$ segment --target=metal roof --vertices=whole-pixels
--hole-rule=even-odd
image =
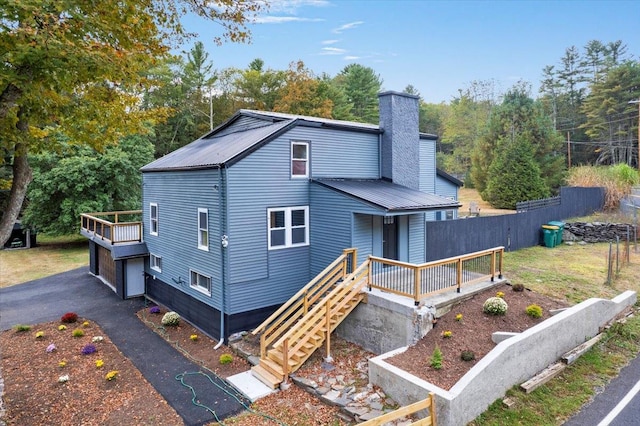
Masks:
[[[190,169],[216,167],[226,163],[246,152],[271,139],[294,121],[287,120],[272,124],[265,122],[265,126],[229,133],[219,136],[212,134],[205,136],[142,167],[143,172],[152,171]]]
[[[462,181],[447,173],[440,169],[436,169],[437,176],[439,176],[445,179],[459,187],[461,187],[465,184]]]
[[[372,131],[380,131],[379,126],[375,124],[357,122],[316,117],[268,111],[253,110],[241,109],[239,112],[240,115],[254,116],[254,117],[275,119],[294,120],[301,120],[316,123],[333,127],[340,127]]]
[[[440,210],[460,207],[460,204],[456,201],[433,194],[430,194],[393,183],[385,180],[377,179],[358,180],[354,179],[317,179],[311,181],[355,198],[390,212]]]

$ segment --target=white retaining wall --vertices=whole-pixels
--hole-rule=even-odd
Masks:
[[[408,348],[404,347],[369,360],[369,382],[380,387],[400,405],[407,405],[423,399],[432,391],[435,396],[437,422],[443,426],[458,426],[466,424],[485,411],[487,407],[497,399],[503,397],[506,391],[512,387],[529,379],[549,365],[555,362],[565,353],[598,334],[603,327],[623,311],[636,303],[637,297],[636,292],[627,291],[610,300],[593,298],[574,306],[515,336],[501,342],[488,354],[484,357],[448,391],[409,374],[383,361]]]

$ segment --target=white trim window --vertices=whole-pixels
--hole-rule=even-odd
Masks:
[[[208,251],[209,249],[208,214],[208,209],[204,208],[198,208],[198,249]]]
[[[267,209],[268,237],[268,246],[269,250],[309,245],[309,213],[308,206],[295,206],[297,207],[275,208]]]
[[[162,272],[162,258],[152,253],[150,253],[150,269],[158,272]]]
[[[210,296],[211,294],[211,277],[204,275],[190,269],[190,286],[196,290],[206,294]]]
[[[150,217],[150,223],[149,225],[150,235],[158,236],[159,226],[159,213],[158,204],[156,203],[150,203],[150,211],[149,209]]]
[[[309,142],[296,142],[291,142],[291,176],[294,178],[307,178],[309,175]]]

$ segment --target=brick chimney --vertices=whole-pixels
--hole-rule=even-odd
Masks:
[[[414,95],[391,91],[379,93],[380,128],[383,130],[381,148],[381,167],[382,177],[390,180],[394,183],[414,189],[419,190],[419,97]]]

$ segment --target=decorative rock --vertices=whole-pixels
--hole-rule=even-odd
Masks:
[[[383,404],[379,402],[371,402],[370,405],[371,409],[374,410],[382,410],[383,408]]]
[[[340,396],[340,392],[332,390],[331,390],[323,395],[320,395],[320,398],[325,401],[332,405],[340,405],[336,403],[336,400],[338,400]]]
[[[369,409],[360,407],[354,407],[346,406],[348,407],[343,407],[341,410],[345,412],[354,418],[362,416],[370,411]]]
[[[378,417],[384,414],[382,411],[376,410],[371,410],[371,411],[361,416],[359,416],[359,420],[365,421],[370,420],[376,417]]]

